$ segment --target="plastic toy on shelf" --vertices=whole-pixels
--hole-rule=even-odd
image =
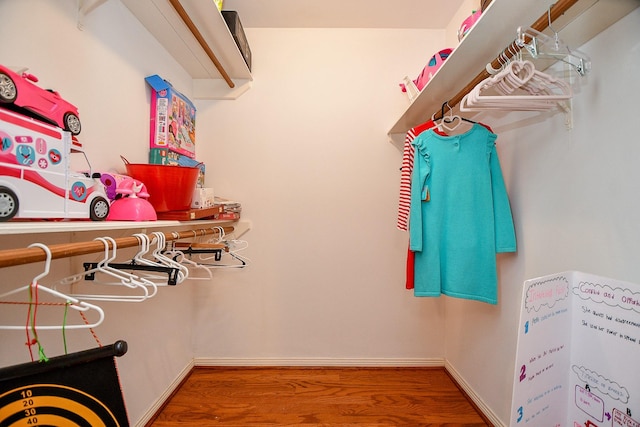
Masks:
[[[107,218],[110,207],[104,185],[99,181],[100,176],[89,171],[84,173],[73,171],[70,166],[72,152],[84,154],[80,144],[76,143],[69,132],[0,107],[0,221],[7,221],[13,218],[36,219],[90,219],[99,221]]]
[[[439,69],[452,52],[452,48],[447,48],[441,50],[432,56],[427,64],[423,69],[420,75],[414,80],[409,80],[408,76],[405,79],[405,83],[401,83],[400,86],[403,92],[408,92],[411,100],[423,89]]]
[[[461,41],[471,29],[475,23],[479,20],[482,14],[482,10],[474,10],[471,15],[464,20],[461,25],[458,31],[458,40]]]
[[[157,215],[152,205],[146,200],[149,196],[145,186],[142,182],[129,178],[121,181],[118,185],[115,191],[123,197],[119,197],[112,203],[110,213],[106,220],[143,221],[153,221],[157,220]]]
[[[58,92],[48,89],[44,89],[35,84],[39,80],[35,75],[26,72],[27,68],[22,68],[15,71],[8,67],[0,65],[0,104],[12,105],[26,110],[39,118],[70,132],[74,135],[78,135],[82,131],[77,107],[62,98]]]

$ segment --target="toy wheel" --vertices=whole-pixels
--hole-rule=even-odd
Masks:
[[[72,113],[66,113],[64,119],[65,129],[72,133],[74,135],[78,135],[81,131],[81,125],[79,117]]]
[[[94,221],[101,221],[106,219],[109,213],[110,206],[107,200],[101,197],[97,197],[91,202],[90,209],[90,219]]]
[[[3,73],[0,73],[0,102],[5,103],[13,103],[17,97],[17,89],[15,84],[13,80],[7,75]]]
[[[13,191],[6,187],[0,185],[0,221],[7,221],[14,217],[18,213],[19,203],[17,196]]]

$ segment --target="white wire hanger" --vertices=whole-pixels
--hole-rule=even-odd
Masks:
[[[39,281],[49,274],[51,261],[52,257],[50,249],[45,245],[40,243],[35,243],[28,246],[31,247],[38,247],[44,250],[46,254],[45,267],[43,272],[33,278],[30,284],[0,295],[0,300],[9,296],[28,293],[30,296],[42,292],[65,301],[66,306],[80,312],[87,312],[93,309],[97,314],[98,318],[94,323],[76,324],[65,324],[49,325],[42,325],[36,324],[32,325],[35,330],[58,330],[87,329],[94,328],[100,325],[104,320],[105,315],[103,309],[96,305],[85,302],[48,287],[41,284]],[[7,330],[24,330],[26,326],[24,322],[20,325],[12,325],[0,324],[0,329]],[[26,304],[35,306],[37,303],[31,298]]]
[[[149,253],[151,244],[149,236],[143,233],[138,233],[133,235],[139,241],[139,250],[131,260],[127,263],[119,264],[120,268],[125,268],[129,267],[137,272],[141,278],[152,281],[158,286],[172,286],[177,284],[184,279],[184,274],[179,266],[169,266],[156,260],[144,258]]]
[[[156,295],[157,291],[157,285],[153,282],[147,279],[131,273],[118,269],[114,268],[109,265],[117,256],[117,244],[114,238],[108,237],[95,238],[104,244],[104,258],[99,262],[95,268],[91,268],[62,280],[58,284],[69,284],[76,283],[88,276],[92,278],[92,284],[97,285],[122,286],[136,292],[131,294],[130,292],[117,294],[101,293],[72,293],[71,295],[85,300],[119,302],[142,302]],[[109,249],[109,243],[111,243],[112,250]]]
[[[215,269],[227,269],[244,268],[250,263],[250,259],[239,254],[239,252],[248,248],[248,242],[241,240],[227,238],[223,227],[218,226],[214,227],[218,232],[218,239],[211,239],[212,243],[225,243],[225,249],[220,253],[229,255],[228,256],[232,258],[231,264],[226,261],[220,263],[221,259],[217,259],[215,255],[207,256],[200,255],[198,260],[203,261],[215,260],[217,262],[209,263],[200,262],[200,264],[208,268]]]
[[[153,232],[154,239],[156,244],[156,249],[152,253],[154,261],[159,264],[178,269],[178,278],[177,283],[182,283],[189,275],[189,269],[184,265],[180,263],[169,257],[163,253],[166,248],[166,238],[164,232]]]
[[[198,263],[187,257],[185,253],[179,249],[179,242],[174,242],[164,253],[176,261],[186,266],[189,270],[188,280],[209,280],[213,278],[212,270]],[[194,234],[194,238],[198,237],[196,230],[191,230]],[[191,244],[187,247],[190,248]]]

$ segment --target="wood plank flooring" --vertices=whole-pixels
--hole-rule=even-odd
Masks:
[[[443,368],[318,368],[296,367],[196,367],[153,421],[148,422],[147,427],[270,426],[362,426],[372,427],[405,426],[484,426],[492,425],[481,416]]]

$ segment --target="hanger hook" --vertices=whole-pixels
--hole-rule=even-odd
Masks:
[[[103,243],[104,247],[104,256],[103,260],[98,263],[99,266],[104,265],[109,261],[109,247],[108,243],[106,239],[102,237],[100,237],[93,239],[99,241]]]
[[[117,256],[117,243],[115,239],[109,236],[106,236],[105,239],[112,244],[112,256],[109,260],[109,261],[113,261]]]
[[[133,235],[135,236],[139,243],[139,249],[138,253],[134,256],[134,259],[139,259],[149,251],[149,236],[143,233],[137,233]]]
[[[42,248],[46,255],[44,271],[40,274],[33,278],[32,283],[35,284],[42,278],[49,274],[52,257],[51,251],[48,246],[41,243],[34,243],[28,246],[29,248],[33,247],[37,247]]]

